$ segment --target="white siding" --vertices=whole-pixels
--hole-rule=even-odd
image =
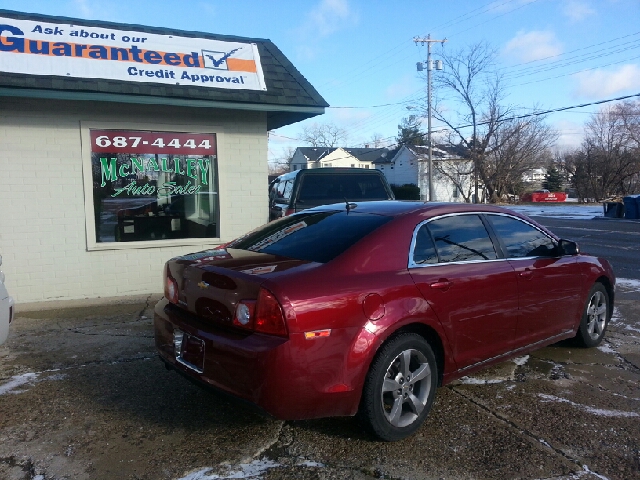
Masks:
[[[265,222],[268,214],[267,177],[267,135],[265,114],[224,110],[112,104],[93,102],[73,102],[14,99],[4,98],[0,118],[0,143],[2,150],[0,161],[0,246],[8,291],[19,302],[33,302],[57,299],[77,299],[162,292],[162,268],[165,261],[173,256],[208,248],[232,239]],[[175,131],[180,127],[217,133],[221,239],[213,241],[186,240],[187,245],[155,246],[143,249],[120,244],[123,249],[88,251],[85,222],[93,220],[85,216],[85,188],[83,181],[83,155],[87,154],[81,143],[87,123],[93,127]]]

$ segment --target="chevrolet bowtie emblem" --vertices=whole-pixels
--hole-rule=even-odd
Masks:
[[[204,289],[208,288],[210,285],[206,282],[202,281],[197,284],[199,288]]]

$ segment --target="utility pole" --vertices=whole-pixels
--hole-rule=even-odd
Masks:
[[[439,43],[444,44],[448,39],[439,40],[431,39],[429,33],[426,38],[414,37],[414,42],[416,43],[427,44],[428,51],[427,62],[427,81],[428,85],[427,90],[428,114],[428,172],[429,194],[428,201],[433,201],[435,196],[433,186],[433,170],[432,153],[431,130],[431,71],[433,68],[433,63],[431,59],[431,43]],[[443,68],[441,59],[435,62],[436,70],[442,70]],[[417,71],[423,71],[423,66],[422,62],[418,62],[417,67]]]

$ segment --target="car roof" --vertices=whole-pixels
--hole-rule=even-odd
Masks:
[[[308,175],[325,175],[329,174],[334,175],[369,174],[380,175],[383,173],[376,169],[369,169],[346,167],[322,167],[324,168],[310,169],[302,169],[280,175],[276,180],[288,180],[301,174]]]
[[[389,216],[400,216],[413,213],[421,214],[426,217],[430,217],[450,213],[478,212],[497,213],[508,213],[522,218],[522,216],[506,208],[491,205],[479,204],[454,203],[440,202],[426,202],[394,200],[387,201],[349,202],[350,210],[360,213],[375,214]],[[322,211],[341,209],[346,209],[346,203],[341,202],[333,204],[320,206],[311,210]]]

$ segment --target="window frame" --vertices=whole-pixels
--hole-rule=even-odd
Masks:
[[[205,244],[218,244],[225,238],[223,225],[219,225],[218,231],[219,237],[204,237],[122,242],[97,242],[94,208],[92,167],[91,158],[92,152],[90,130],[120,130],[209,134],[215,135],[216,141],[216,176],[212,182],[213,194],[217,196],[218,210],[216,219],[219,223],[223,216],[221,211],[222,203],[220,199],[220,169],[219,160],[224,154],[224,129],[220,128],[213,129],[200,125],[173,125],[150,123],[97,121],[80,121],[81,152],[84,194],[85,229],[86,235],[87,251],[126,250],[132,250],[152,248],[162,248],[178,246],[201,246]]]
[[[424,220],[417,224],[412,233],[412,238],[409,250],[408,263],[408,268],[424,268],[435,267],[445,265],[453,265],[483,263],[505,261],[529,260],[539,258],[556,258],[560,255],[545,257],[536,256],[522,257],[508,257],[505,245],[500,237],[496,233],[487,217],[490,215],[505,216],[524,223],[534,228],[550,239],[557,246],[559,240],[537,226],[529,222],[522,218],[507,213],[497,212],[473,211],[444,214],[440,215]],[[414,255],[418,232],[422,226],[441,218],[453,216],[463,216],[466,215],[474,215],[479,216],[488,233],[497,255],[497,259],[490,259],[468,260],[453,262],[441,262],[439,253],[436,246],[436,253],[438,257],[438,263],[426,264],[414,263]],[[430,230],[428,230],[434,245],[436,245]]]
[[[502,251],[504,258],[509,261],[528,260],[539,258],[557,258],[561,256],[557,254],[552,256],[541,256],[509,257],[506,245],[499,234],[494,229],[489,218],[486,218],[486,222],[491,230],[493,231]],[[519,221],[531,227],[550,239],[558,250],[559,240],[532,223],[525,220],[525,219],[512,215],[500,212],[484,212],[485,217],[488,217],[492,215],[507,217],[517,221]]]

